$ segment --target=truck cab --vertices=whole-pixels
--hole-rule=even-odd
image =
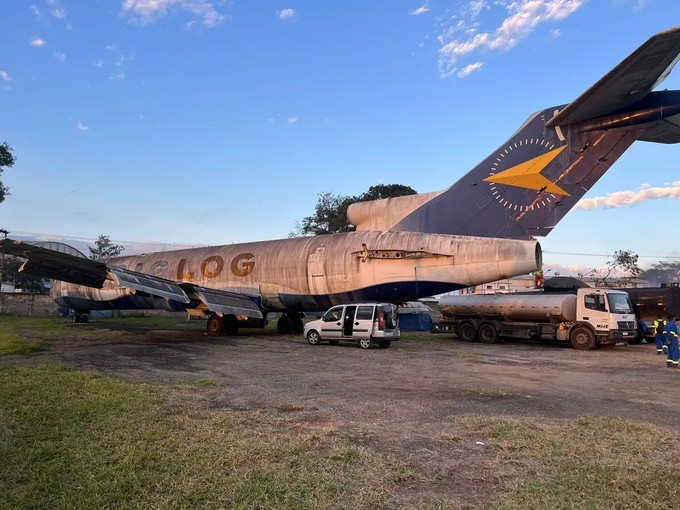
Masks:
[[[586,288],[577,289],[576,312],[576,324],[570,328],[571,332],[570,337],[575,347],[592,348],[593,339],[596,344],[614,344],[635,339],[637,335],[637,325],[631,302],[626,292],[612,289]],[[590,333],[576,329],[580,328],[590,328]],[[594,334],[595,338],[590,337]]]

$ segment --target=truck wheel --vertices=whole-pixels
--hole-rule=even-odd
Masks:
[[[216,315],[211,315],[207,322],[207,334],[211,336],[218,336],[222,334],[223,328],[223,317]]]
[[[496,343],[499,339],[499,335],[497,330],[491,323],[485,323],[480,326],[478,334],[480,342],[489,344]]]
[[[572,331],[570,337],[571,343],[573,347],[578,350],[588,350],[593,349],[596,345],[596,338],[593,332],[588,328],[584,326],[576,326]]]
[[[628,340],[628,344],[633,345],[641,344],[644,339],[645,341],[645,336],[644,332],[640,326],[639,325],[636,331],[636,337]]]
[[[473,324],[469,322],[464,322],[458,327],[458,331],[457,333],[460,340],[467,342],[471,342],[475,340],[477,336],[477,333]]]

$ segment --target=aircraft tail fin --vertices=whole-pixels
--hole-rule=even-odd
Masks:
[[[592,87],[570,104],[545,109],[532,115],[510,139],[446,191],[392,200],[391,205],[384,201],[352,207],[349,212],[350,220],[360,229],[379,227],[390,230],[521,239],[547,235],[562,218],[636,140],[670,143],[680,143],[680,91],[650,92],[666,78],[680,58],[680,26],[652,37]],[[376,216],[375,211],[383,211],[381,221],[366,222],[365,218]]]

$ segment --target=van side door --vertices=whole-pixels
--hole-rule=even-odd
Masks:
[[[358,338],[370,338],[373,333],[373,325],[375,318],[375,313],[376,305],[358,305],[354,322],[354,336]]]
[[[355,305],[345,305],[345,312],[343,320],[342,333],[342,337],[347,338],[351,338],[353,335],[355,324],[354,325],[357,306]]]

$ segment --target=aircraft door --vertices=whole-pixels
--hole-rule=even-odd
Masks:
[[[310,253],[308,260],[308,268],[307,273],[309,289],[312,295],[324,295],[328,294],[324,265],[325,253],[325,247],[322,246],[317,248],[314,252]]]
[[[357,308],[353,324],[353,335],[358,338],[369,338],[372,333],[375,309],[375,305],[359,305]]]
[[[345,312],[343,320],[342,335],[344,337],[352,337],[354,332],[355,324],[355,318],[357,307],[356,305],[349,305],[345,307]]]

